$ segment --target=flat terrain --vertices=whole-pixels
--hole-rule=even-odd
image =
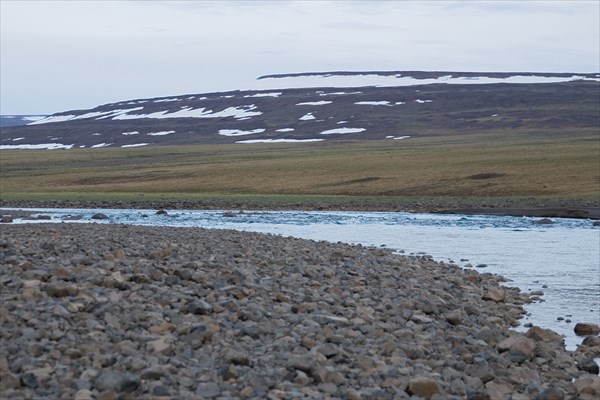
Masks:
[[[25,200],[118,201],[141,202],[190,201],[189,207],[318,208],[447,211],[466,209],[535,208],[581,210],[579,217],[597,217],[600,194],[600,146],[596,132],[578,132],[574,138],[506,138],[454,136],[452,141],[437,138],[416,140],[256,145],[203,145],[176,147],[85,149],[46,151],[2,151],[0,159],[0,198],[5,206]]]

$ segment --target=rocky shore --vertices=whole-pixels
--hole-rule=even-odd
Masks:
[[[259,399],[547,399],[595,399],[600,393],[600,378],[593,358],[600,356],[600,339],[592,332],[574,352],[565,351],[562,338],[553,332],[533,325],[525,334],[513,331],[531,298],[517,289],[500,286],[503,278],[433,261],[429,256],[400,256],[389,250],[280,237],[272,235],[221,230],[89,224],[0,225],[0,398],[13,399]]]

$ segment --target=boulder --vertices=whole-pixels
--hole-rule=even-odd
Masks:
[[[591,374],[596,375],[600,374],[600,366],[597,364],[593,358],[588,358],[578,363],[577,367],[581,370],[587,372]]]
[[[50,297],[64,297],[77,295],[79,291],[77,287],[74,285],[61,282],[51,283],[47,284],[44,290]]]
[[[583,395],[589,395],[593,396],[596,395],[600,395],[600,377],[598,376],[587,375],[578,378],[574,381],[574,385],[576,389],[578,394]]]
[[[426,397],[434,395],[440,393],[440,388],[438,383],[434,379],[427,377],[417,377],[410,380],[408,387],[408,391],[411,395],[415,395],[421,397]]]
[[[506,292],[503,288],[499,287],[497,288],[492,288],[486,289],[482,298],[485,300],[488,300],[496,302],[504,302],[504,301],[506,297]]]
[[[598,335],[600,332],[600,326],[596,324],[590,323],[577,323],[574,328],[574,332],[578,335],[581,336],[594,335]]]
[[[100,213],[96,213],[91,216],[91,219],[96,220],[102,220],[109,219],[109,218],[106,214]]]
[[[559,334],[549,329],[545,329],[538,326],[533,326],[527,331],[526,336],[536,341],[542,342],[553,343],[563,345],[564,341],[563,337]]]
[[[535,341],[521,334],[515,334],[497,344],[497,348],[500,353],[511,352],[511,354],[518,353],[522,353],[526,359],[532,359],[535,353],[535,346],[536,348]]]
[[[116,391],[117,393],[126,392],[134,392],[141,384],[141,380],[136,376],[130,373],[126,372],[108,370],[97,377],[94,383],[95,389],[99,391],[112,390]]]

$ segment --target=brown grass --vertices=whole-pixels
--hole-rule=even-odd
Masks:
[[[354,143],[273,145],[213,145],[124,149],[86,149],[63,151],[1,151],[0,198],[38,198],[55,193],[68,192],[83,197],[127,198],[135,194],[183,196],[240,194],[261,195],[435,196],[481,197],[492,196],[542,196],[569,199],[598,199],[600,195],[600,145],[596,137],[592,136],[575,140],[560,139],[547,140],[488,140],[481,144],[450,144],[434,139],[419,139],[390,142],[375,141]]]

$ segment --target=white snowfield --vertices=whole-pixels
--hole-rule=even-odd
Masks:
[[[140,133],[137,131],[133,131],[129,132],[123,132],[122,135],[127,136],[135,135],[139,135]]]
[[[291,132],[295,130],[294,128],[280,128],[282,129],[277,129],[276,132],[280,132],[284,133],[287,132]]]
[[[230,107],[218,112],[213,112],[213,110],[208,110],[204,108],[194,109],[190,107],[182,107],[179,111],[170,112],[167,110],[146,114],[129,113],[131,112],[143,110],[143,107],[138,107],[127,109],[120,109],[98,112],[91,112],[79,115],[64,115],[50,116],[30,123],[27,125],[36,125],[41,124],[94,118],[97,120],[107,119],[118,120],[128,120],[148,118],[158,119],[175,118],[219,118],[232,117],[237,119],[257,116],[263,113],[259,111],[253,111],[258,108],[254,104],[246,105]]]
[[[250,95],[245,95],[244,98],[249,98],[272,97],[278,97],[283,93],[281,92],[269,92],[265,93],[258,93]]]
[[[103,143],[105,142],[97,144],[91,146],[91,148],[97,148],[108,147],[112,145],[114,143]]]
[[[217,118],[232,117],[237,119],[261,115],[263,113],[259,111],[254,111],[257,107],[253,104],[249,105],[246,105],[234,107],[229,107],[216,113],[211,110],[207,110],[204,108],[194,109],[190,107],[184,107],[177,111],[168,113],[170,112],[168,110],[156,112],[148,114],[121,114],[113,118],[116,120],[126,120],[148,118],[160,119],[175,118]]]
[[[136,108],[122,109],[118,109],[106,111],[91,112],[79,115],[75,115],[71,114],[67,115],[63,115],[49,116],[32,122],[26,125],[35,125],[49,123],[60,122],[83,119],[94,118],[98,120],[109,118],[113,118],[117,117],[123,114],[133,111],[138,111],[143,109],[143,107],[134,107]]]
[[[504,78],[498,78],[482,76],[470,77],[449,75],[427,79],[420,79],[409,76],[404,76],[400,74],[394,75],[365,74],[347,75],[324,74],[322,75],[310,75],[290,77],[266,78],[257,81],[246,90],[257,90],[305,88],[322,88],[326,87],[337,88],[353,88],[373,86],[378,87],[386,87],[409,86],[432,84],[483,84],[506,83],[554,83],[581,80],[589,80],[600,81],[600,77],[592,78],[576,75],[568,77],[558,77],[539,75],[515,75]]]
[[[245,144],[268,143],[290,143],[313,142],[318,142],[326,140],[324,139],[285,139],[281,138],[283,139],[253,139],[237,141],[234,143]]]
[[[232,129],[223,129],[219,130],[218,134],[224,136],[241,136],[254,134],[261,133],[265,131],[265,129],[259,129],[261,128],[247,131]]]

